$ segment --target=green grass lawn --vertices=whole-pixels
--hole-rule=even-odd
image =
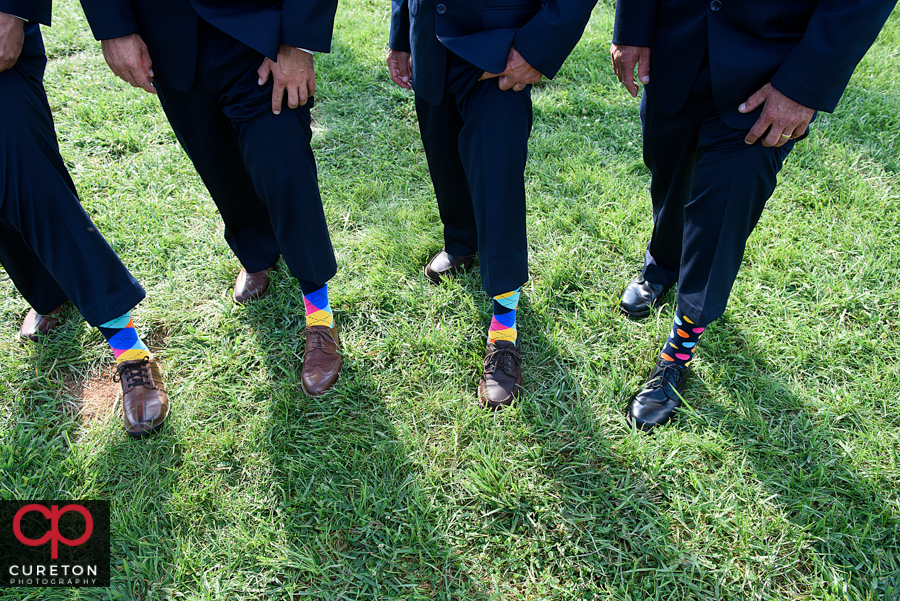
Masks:
[[[705,335],[679,420],[649,437],[626,425],[622,409],[643,380],[671,325],[671,306],[638,323],[617,312],[618,294],[639,268],[649,227],[648,172],[641,162],[637,103],[617,84],[608,61],[613,2],[601,1],[581,42],[556,79],[536,87],[528,180],[531,269],[518,315],[526,365],[525,394],[514,410],[489,415],[478,407],[476,391],[491,307],[476,273],[436,287],[425,281],[421,267],[442,245],[441,229],[415,119],[412,95],[390,83],[384,63],[389,17],[388,0],[344,0],[339,8],[332,54],[318,55],[314,150],[338,264],[330,301],[343,332],[345,371],[332,395],[306,398],[299,384],[304,322],[301,291],[282,264],[270,295],[244,308],[230,302],[230,287],[240,266],[224,242],[217,210],[172,134],[155,98],[120,81],[109,72],[76,1],[64,0],[54,6],[54,27],[43,30],[50,59],[45,80],[64,157],[90,215],[149,294],[132,314],[163,363],[174,406],[168,426],[157,436],[136,442],[124,433],[111,354],[101,336],[70,309],[63,329],[36,346],[12,342],[27,306],[3,273],[0,287],[0,499],[109,499],[112,504],[112,589],[17,589],[0,592],[0,599],[227,600],[335,599],[900,600],[900,8],[860,66],[835,114],[818,116],[809,139],[797,145],[752,239],[727,312]]]

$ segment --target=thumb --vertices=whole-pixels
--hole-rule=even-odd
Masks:
[[[142,61],[143,69],[146,75],[151,79],[154,77],[154,73],[152,69],[152,61],[148,53],[144,52],[142,57]]]
[[[739,112],[744,113],[751,112],[765,102],[767,95],[765,92],[765,88],[758,91],[751,96],[743,103],[738,108]]]
[[[650,75],[649,56],[641,60],[638,66],[638,76],[641,83],[645,85],[649,83],[650,79]]]
[[[266,58],[257,70],[259,78],[258,81],[258,85],[262,85],[266,83],[268,79],[271,72],[270,59]]]

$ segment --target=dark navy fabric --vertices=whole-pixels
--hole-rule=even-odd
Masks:
[[[247,271],[254,272],[269,268],[283,255],[293,276],[323,286],[336,272],[336,263],[322,206],[315,161],[310,144],[312,97],[305,106],[289,110],[286,100],[279,116],[271,113],[272,78],[263,86],[258,85],[257,70],[266,55],[256,46],[245,42],[263,30],[263,21],[301,17],[264,8],[269,4],[249,2],[201,3],[196,0],[167,0],[156,3],[133,2],[140,35],[147,41],[155,76],[154,82],[162,106],[177,137],[199,173],[224,219],[226,240]],[[160,62],[149,39],[165,40],[172,36],[157,31],[164,19],[183,37],[172,44],[187,51],[190,67]],[[319,2],[318,26],[327,29],[327,44],[310,38],[302,47],[328,50],[334,13],[334,2]],[[107,35],[104,5],[87,0],[83,2],[96,37],[103,38]],[[239,38],[232,34],[233,21],[223,15],[230,9],[247,20]],[[265,14],[256,19],[246,16],[251,7]],[[169,4],[174,12],[162,15]],[[316,39],[326,35],[316,29]]]
[[[483,71],[451,53],[445,71],[447,85],[443,101],[437,106],[417,96],[416,105],[421,134],[444,228],[445,247],[450,254],[466,255],[478,252],[483,287],[491,297],[520,288],[528,279],[524,172],[527,156],[527,143],[532,123],[531,86],[520,92],[500,90],[496,79],[477,81]]]
[[[450,51],[484,71],[500,74],[505,68],[510,49],[513,45],[527,62],[547,77],[554,77],[582,35],[596,0],[392,0],[392,14],[389,44],[393,50],[412,52],[414,89],[419,96],[434,104],[442,103],[444,84],[445,49]]]
[[[798,103],[813,109],[829,112],[834,110],[856,66],[875,39],[897,0],[755,0],[751,2],[732,0],[618,0],[613,40],[617,44],[650,47],[650,83],[645,87],[649,100],[668,113],[676,112],[685,101],[704,57],[708,53],[715,106],[724,121],[734,128],[750,129],[761,113],[762,108],[747,114],[738,113],[738,106],[767,83]]]
[[[581,36],[596,0],[392,0],[392,14],[389,46],[394,50],[412,53],[412,78],[420,130],[444,228],[445,247],[449,253],[461,256],[478,252],[483,288],[494,297],[522,287],[528,277],[524,173],[532,121],[531,85],[520,91],[500,90],[497,78],[478,81],[484,72],[504,72],[511,47],[515,47],[529,64],[549,78],[555,75]]]
[[[39,29],[34,23],[25,26],[25,40],[22,52],[14,67],[0,73],[0,238],[0,261],[17,288],[36,311],[46,314],[69,299],[91,325],[96,326],[126,313],[144,298],[144,291],[124,266],[96,228],[79,203],[74,185],[60,156],[50,108],[42,83],[46,59]],[[22,13],[21,8],[0,0],[0,11],[14,11],[36,19],[44,19],[41,9],[34,14]]]
[[[233,38],[274,60],[280,43],[319,52],[329,52],[338,0],[81,0],[82,5],[95,37],[100,40],[140,33],[148,47],[156,80],[166,86],[181,91],[187,90],[193,82],[196,67],[198,40],[198,19],[202,18]]]
[[[776,184],[776,176],[797,139],[776,148],[766,148],[759,142],[747,146],[745,137],[762,112],[762,107],[748,114],[740,114],[737,107],[767,83],[794,100],[812,109],[831,111],[835,107],[855,67],[876,37],[895,4],[893,0],[815,0],[799,2],[764,0],[758,2],[671,0],[618,0],[613,41],[617,44],[650,47],[650,83],[645,86],[641,104],[644,159],[652,174],[651,187],[654,227],[644,260],[644,278],[658,284],[678,283],[677,304],[700,327],[722,315],[742,261],[747,238],[755,227]]]
[[[765,205],[775,188],[777,175],[794,144],[794,139],[780,147],[765,147],[759,143],[748,145],[743,141],[748,131],[732,128],[720,118],[713,103],[709,64],[704,61],[684,105],[673,114],[666,113],[644,95],[641,105],[644,159],[652,174],[651,187],[654,229],[646,251],[643,275],[650,282],[667,285],[677,282],[677,305],[699,327],[706,326],[723,314],[742,261],[747,239],[759,220]]]

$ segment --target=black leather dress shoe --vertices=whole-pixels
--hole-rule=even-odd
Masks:
[[[643,276],[639,276],[631,281],[624,291],[619,304],[620,309],[630,317],[634,319],[641,319],[649,316],[652,310],[662,304],[662,297],[672,288],[673,284],[663,285],[646,281]]]
[[[690,367],[685,368],[659,359],[642,388],[630,403],[627,412],[627,418],[629,423],[644,431],[649,431],[655,426],[664,424],[670,419],[673,413],[681,404],[681,396],[685,387],[685,383],[690,372]]]
[[[475,254],[459,256],[450,254],[444,249],[443,249],[433,257],[425,267],[424,271],[426,276],[435,283],[439,283],[442,277],[453,275],[467,271],[471,269],[474,262]]]

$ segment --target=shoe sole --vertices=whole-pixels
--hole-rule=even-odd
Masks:
[[[444,272],[438,272],[432,271],[429,273],[428,265],[426,265],[423,271],[425,276],[432,282],[439,285],[444,278],[450,278],[471,271],[474,265],[470,265],[467,267],[458,267],[450,269]]]
[[[165,425],[167,422],[166,418],[162,423],[155,427],[145,431],[137,433],[132,432],[126,429],[126,433],[131,437],[135,439],[141,438],[158,433]]]

